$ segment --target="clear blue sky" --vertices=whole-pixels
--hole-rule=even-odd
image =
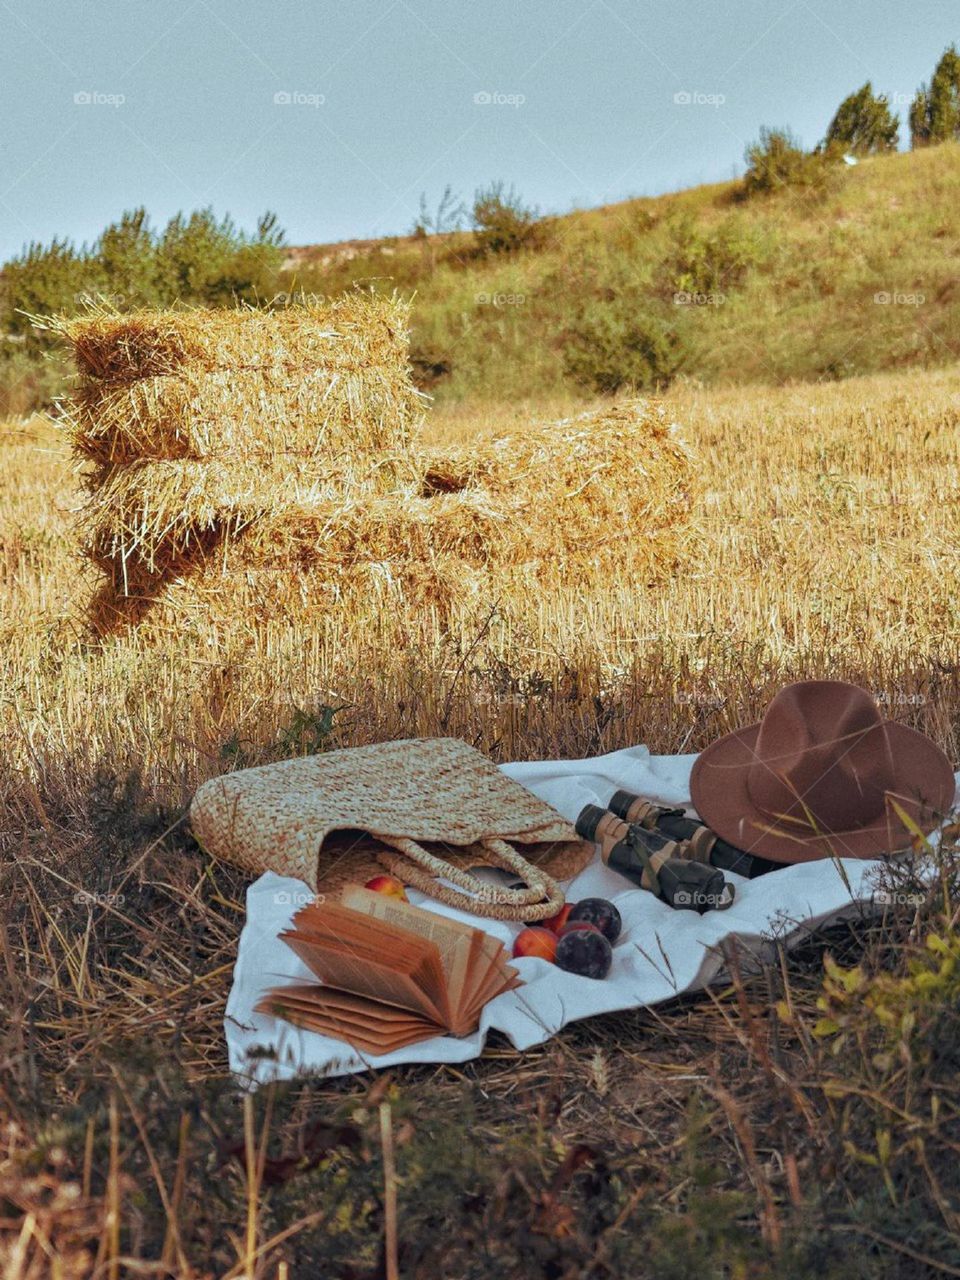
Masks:
[[[0,260],[34,239],[91,239],[124,209],[145,204],[155,222],[207,203],[250,228],[263,210],[274,208],[292,244],[407,232],[414,220],[422,191],[434,205],[447,181],[464,196],[491,179],[503,179],[544,211],[557,212],[729,177],[742,168],[743,148],[763,124],[789,124],[808,146],[820,139],[840,98],[867,80],[902,104],[929,75],[945,45],[960,38],[960,10],[952,0],[503,0],[0,0]]]

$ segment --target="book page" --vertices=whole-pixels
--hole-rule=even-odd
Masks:
[[[483,931],[420,908],[396,898],[359,887],[347,885],[342,891],[341,898],[343,905],[383,922],[406,930],[437,945],[446,978],[451,1010],[458,1010],[462,1004],[463,994],[471,976],[471,966],[476,960],[477,952],[485,935]]]
[[[357,1014],[348,1008],[340,1009],[333,999],[322,1005],[316,1003],[317,993],[331,990],[314,986],[313,993],[307,998],[289,994],[287,989],[277,989],[263,997],[256,1005],[256,1010],[281,1018],[297,1026],[340,1040],[358,1050],[378,1056],[443,1033],[443,1028],[425,1020],[399,1016],[396,1022],[368,1017],[366,1011]]]
[[[357,947],[351,940],[336,937],[328,938],[300,934],[296,931],[285,931],[280,936],[323,983],[381,1001],[415,1010],[442,1023],[446,1022],[446,1012],[427,991],[437,985],[440,963],[436,949],[420,946],[412,956],[385,955],[366,945]]]

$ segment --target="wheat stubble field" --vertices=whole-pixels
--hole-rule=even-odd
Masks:
[[[71,518],[81,500],[65,444],[43,420],[4,424],[0,530],[2,540],[3,748],[7,763],[47,770],[137,766],[150,788],[178,802],[232,739],[264,751],[290,727],[291,715],[341,705],[330,734],[340,746],[398,732],[433,733],[442,723],[505,758],[602,750],[641,740],[660,751],[691,749],[753,714],[782,680],[827,673],[860,681],[885,696],[957,756],[955,663],[960,642],[959,369],[781,389],[676,389],[665,403],[694,452],[694,494],[680,562],[667,582],[591,581],[589,564],[567,595],[486,602],[460,612],[446,631],[427,612],[416,626],[379,611],[340,617],[308,602],[297,625],[281,631],[241,618],[228,630],[191,617],[165,637],[140,640],[136,632],[95,645],[85,631],[84,608],[92,587],[72,537]],[[427,436],[443,443],[521,427],[535,412],[496,408],[461,412],[448,409],[427,420]],[[545,413],[559,417],[570,405],[551,404]]]
[[[894,1276],[927,1274],[932,1259],[960,1268],[958,1224],[947,1187],[959,1150],[956,1079],[915,1045],[887,1066],[872,1064],[877,1026],[853,1024],[831,1045],[811,1034],[824,981],[822,943],[767,974],[674,1010],[579,1026],[522,1060],[498,1044],[481,1064],[290,1088],[281,1100],[240,1104],[226,1079],[220,1025],[242,913],[243,877],[205,862],[176,822],[197,783],[228,767],[395,736],[460,735],[500,759],[588,755],[643,741],[655,752],[691,751],[758,714],[781,682],[814,675],[856,680],[960,759],[960,367],[772,389],[675,387],[665,401],[693,452],[696,483],[678,565],[664,583],[581,580],[564,596],[481,602],[443,626],[427,612],[415,623],[376,607],[346,616],[307,607],[301,621],[220,629],[194,616],[165,635],[94,638],[83,615],[91,584],[71,536],[79,489],[64,440],[39,418],[0,426],[0,802],[3,806],[3,1030],[0,1099],[8,1119],[0,1159],[5,1264],[14,1276],[44,1275],[53,1249],[62,1274],[278,1275],[323,1256],[330,1276],[379,1277],[380,1103],[390,1099],[400,1164],[403,1274],[641,1275],[637,1258],[656,1255],[662,1275],[848,1275],[879,1249]],[[923,919],[916,914],[827,939],[841,962],[909,976],[905,957],[952,928],[956,901],[945,890]],[[447,443],[574,411],[563,402],[534,407],[442,408],[427,419],[428,436]],[[903,1036],[942,1037],[956,1029],[955,998],[917,1014]],[[843,1044],[862,1068],[852,1103],[828,1081],[852,1077]]]

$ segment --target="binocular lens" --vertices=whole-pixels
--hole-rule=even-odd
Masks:
[[[583,808],[578,817],[575,825],[577,833],[582,838],[589,841],[595,841],[597,829],[600,822],[606,814],[606,810],[597,805],[589,804]]]
[[[615,792],[610,801],[608,807],[614,814],[622,819],[626,819],[627,814],[633,804],[638,798],[636,795],[625,790],[619,790]]]

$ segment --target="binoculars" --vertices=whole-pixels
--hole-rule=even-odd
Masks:
[[[638,824],[646,830],[659,833],[672,840],[687,843],[690,849],[684,856],[717,868],[753,878],[775,869],[779,864],[745,852],[723,840],[699,820],[689,817],[679,808],[664,808],[624,790],[618,790],[612,797],[608,807],[611,812],[629,824]]]
[[[629,821],[613,810],[611,801],[611,809],[605,810],[596,805],[586,805],[577,819],[576,828],[581,838],[598,843],[604,863],[640,887],[650,891],[672,908],[692,910],[702,914],[711,909],[723,910],[733,904],[735,887],[725,881],[722,871],[699,859],[690,839],[674,840],[659,830],[646,828],[640,821]],[[616,794],[630,800],[628,808],[636,812],[633,802],[648,803],[623,791]]]

